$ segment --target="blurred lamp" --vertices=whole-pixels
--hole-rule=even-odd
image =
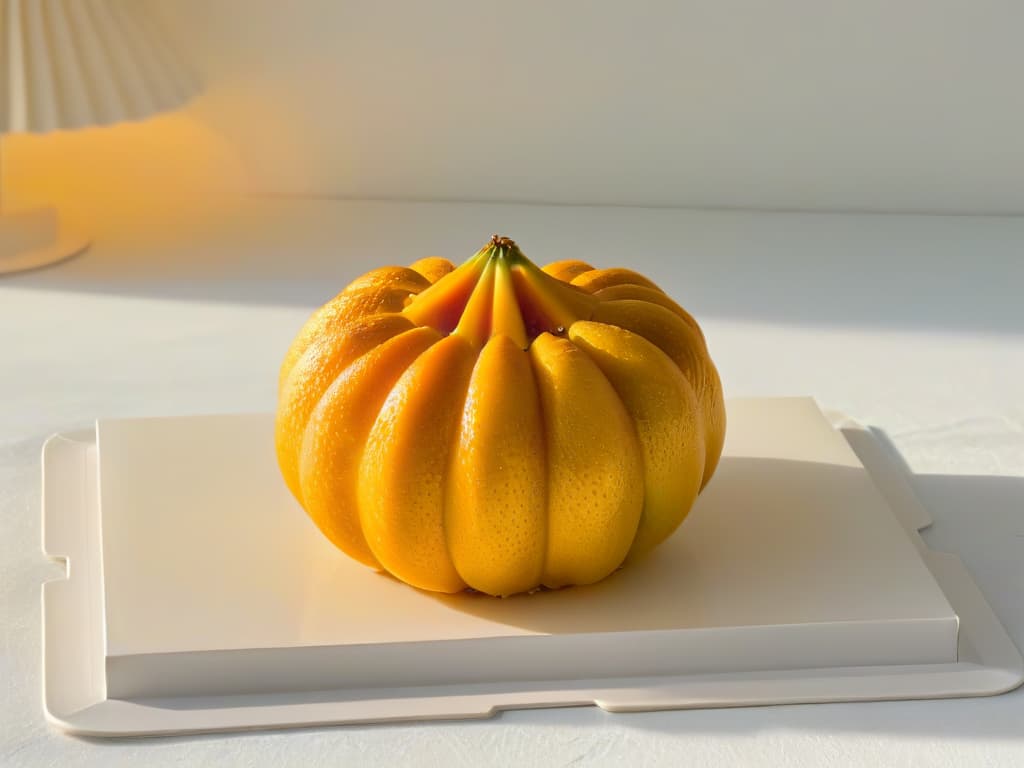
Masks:
[[[72,257],[88,247],[88,240],[62,229],[54,206],[10,211],[4,206],[3,161],[3,134],[51,132],[141,119],[180,106],[194,94],[194,81],[173,52],[153,17],[140,0],[0,0],[0,273],[31,269]]]

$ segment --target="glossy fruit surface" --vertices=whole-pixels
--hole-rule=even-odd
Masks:
[[[539,270],[510,239],[496,236],[461,267],[434,256],[405,267],[381,267],[359,278],[312,316],[295,339],[281,367],[276,431],[277,456],[286,484],[325,535],[349,556],[422,589],[452,593],[469,587],[495,596],[598,581],[623,564],[650,551],[677,528],[717,466],[725,435],[725,410],[720,381],[697,322],[649,279],[624,268],[597,269],[579,260],[558,261]]]

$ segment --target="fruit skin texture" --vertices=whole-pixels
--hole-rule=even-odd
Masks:
[[[460,268],[433,256],[404,267],[384,267],[365,274],[316,312],[297,335],[281,367],[276,428],[277,455],[285,483],[323,533],[347,555],[422,589],[450,593],[468,588],[501,597],[538,588],[593,583],[652,550],[678,527],[716,468],[726,431],[722,387],[698,323],[649,279],[625,268],[597,269],[582,261],[563,260],[538,270],[509,239],[496,237]]]

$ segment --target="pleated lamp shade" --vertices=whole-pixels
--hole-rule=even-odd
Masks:
[[[183,105],[197,90],[197,83],[167,41],[146,2],[140,0],[0,0],[0,134],[22,132],[38,133],[137,120]],[[41,243],[48,228],[54,230],[49,240],[60,239],[53,210],[0,216],[0,272],[31,268],[67,257],[68,243]]]

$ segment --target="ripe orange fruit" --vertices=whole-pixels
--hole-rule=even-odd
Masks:
[[[439,257],[368,272],[317,311],[300,331],[282,363],[276,429],[277,459],[288,487],[327,537],[351,557],[422,589],[452,593],[468,587],[494,595],[599,581],[624,563],[651,550],[678,527],[716,468],[725,436],[725,411],[720,381],[697,322],[650,280],[626,268],[598,269],[578,260],[559,261],[539,270],[510,239],[496,236],[460,268]]]

